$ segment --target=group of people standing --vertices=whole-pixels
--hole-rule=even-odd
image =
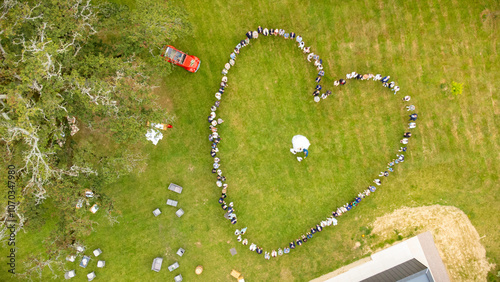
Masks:
[[[399,90],[400,92],[400,87],[396,85],[394,81],[389,82],[391,76],[383,76],[380,74],[360,74],[353,72],[346,74],[346,79],[371,80],[381,82],[383,86],[389,88],[395,96]],[[371,185],[361,192],[351,201],[333,211],[332,215],[336,218],[355,207],[367,196],[376,191],[376,186]],[[407,145],[398,150],[399,154],[396,154],[396,157],[390,161],[384,171],[380,172],[379,176],[373,182],[378,186],[382,185],[381,177],[388,177],[390,173],[394,172],[394,166],[400,163],[404,162],[404,154],[408,149]],[[416,121],[418,117],[418,113],[412,113],[409,117],[408,130],[416,128]],[[409,144],[409,139],[412,135],[411,131],[406,131],[403,135],[403,139],[399,140],[401,144],[405,145]],[[406,106],[407,111],[413,111],[417,108],[413,105]],[[402,98],[403,102],[408,102],[412,99],[409,95]]]
[[[224,217],[233,224],[237,224],[237,217],[234,203],[227,200],[228,185],[221,169],[221,163],[220,159],[217,155],[219,151],[218,146],[221,140],[217,127],[225,121],[218,117],[216,111],[220,106],[222,97],[228,85],[228,74],[230,69],[235,66],[237,57],[242,49],[250,44],[251,40],[257,39],[260,36],[278,36],[288,40],[294,41],[307,57],[308,62],[313,62],[318,72],[318,74],[315,80],[317,85],[313,93],[314,99],[317,102],[331,95],[333,91],[327,90],[322,94],[321,91],[323,87],[319,84],[325,74],[322,60],[318,55],[311,52],[311,47],[307,47],[301,36],[297,35],[293,32],[287,32],[282,29],[270,29],[259,26],[256,31],[247,31],[245,39],[241,40],[235,47],[221,73],[223,76],[220,83],[219,89],[215,94],[216,102],[210,107],[211,111],[208,119],[210,131],[209,140],[211,143],[211,156],[214,160],[213,162],[212,173],[216,175],[216,186],[221,189],[221,195],[218,201],[222,208],[225,212]],[[264,250],[255,243],[251,243],[249,249],[259,254],[264,254],[264,258],[268,259],[290,253],[293,249],[304,244],[313,238],[314,234],[322,231],[325,227],[337,225],[337,218],[357,205],[366,197],[376,191],[376,187],[371,185],[361,192],[351,201],[333,211],[331,216],[312,227],[304,234],[284,246],[270,252]],[[333,86],[345,85],[347,79],[370,80],[381,81],[383,86],[392,90],[395,94],[401,89],[393,82],[389,82],[391,76],[387,76],[368,74],[360,74],[353,72],[346,75],[346,79],[339,79],[335,81]],[[399,153],[393,160],[388,163],[386,170],[380,173],[379,177],[387,177],[393,170],[393,166],[404,161],[404,157],[403,153],[407,151],[407,147],[400,147]],[[248,239],[242,237],[246,232],[247,228],[240,230],[236,229],[237,241],[244,245],[248,245]],[[415,112],[410,115],[410,122],[407,129],[412,129],[416,127],[416,120],[418,116]],[[400,142],[404,145],[408,144],[409,138],[413,135],[409,131],[403,134],[403,138]],[[415,106],[411,105],[406,107],[408,111],[415,111]],[[380,178],[373,180],[376,185],[382,185]],[[403,101],[408,102],[412,98],[409,96],[404,96]]]

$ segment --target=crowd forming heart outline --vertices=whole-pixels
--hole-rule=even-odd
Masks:
[[[216,101],[211,107],[211,112],[208,118],[211,132],[208,139],[211,143],[211,155],[214,159],[212,173],[217,174],[217,179],[216,183],[217,187],[222,188],[221,195],[218,201],[222,208],[225,212],[224,217],[233,224],[237,224],[237,217],[233,202],[226,203],[228,184],[226,183],[226,178],[222,173],[220,159],[216,156],[219,151],[218,146],[221,140],[217,127],[225,121],[217,116],[216,112],[220,105],[228,80],[227,75],[231,67],[235,65],[237,57],[242,49],[260,36],[278,36],[295,44],[300,48],[307,57],[308,61],[314,64],[318,71],[318,75],[315,80],[317,84],[313,92],[313,96],[315,103],[327,98],[333,93],[330,89],[322,93],[323,87],[319,84],[325,73],[323,69],[322,60],[318,55],[311,52],[311,47],[307,47],[301,36],[297,35],[293,32],[289,33],[282,29],[269,29],[260,27],[255,31],[250,31],[246,33],[246,38],[236,45],[222,71],[222,77],[219,90],[215,94]],[[409,130],[415,128],[418,115],[414,113],[415,109],[415,105],[408,105],[406,108],[408,112],[412,112],[409,116],[408,131],[403,134],[403,139],[399,140],[402,146],[395,158],[388,163],[386,167],[373,182],[377,186],[371,185],[363,190],[351,201],[333,211],[331,216],[322,220],[291,242],[271,251],[265,251],[255,243],[250,243],[249,250],[260,254],[264,253],[264,258],[268,260],[275,257],[290,253],[295,248],[301,246],[311,239],[315,233],[321,232],[323,228],[330,227],[337,225],[340,216],[358,205],[361,201],[372,193],[376,191],[376,187],[382,184],[381,178],[388,177],[393,170],[393,166],[398,164],[404,162],[404,154],[407,150],[406,144],[408,144],[411,133]],[[341,87],[346,84],[346,79],[369,80],[380,81],[384,87],[388,88],[396,95],[400,89],[394,82],[389,82],[391,76],[383,76],[380,74],[360,74],[353,72],[347,74],[345,79],[341,78],[334,82],[334,87]],[[249,242],[245,235],[248,227],[234,230],[238,241],[247,246]],[[406,96],[401,99],[405,102],[409,102],[412,97]]]

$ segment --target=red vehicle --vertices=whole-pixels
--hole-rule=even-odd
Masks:
[[[186,69],[188,71],[194,73],[199,69],[201,63],[200,59],[195,56],[188,55],[184,53],[172,46],[168,45],[167,45],[164,52],[161,56],[165,58],[167,61],[182,67]]]

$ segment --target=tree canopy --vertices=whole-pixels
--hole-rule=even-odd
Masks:
[[[145,166],[145,156],[135,149],[144,139],[146,121],[162,122],[171,118],[159,105],[152,89],[151,77],[159,73],[163,75],[168,74],[170,66],[159,58],[159,51],[163,45],[189,33],[190,26],[182,9],[172,6],[168,3],[160,4],[150,0],[137,2],[137,9],[131,10],[126,6],[103,2],[96,6],[89,0],[67,0],[31,1],[5,0],[0,8],[0,145],[4,167],[13,163],[17,168],[19,185],[16,213],[21,221],[20,227],[38,215],[35,207],[51,196],[52,204],[64,212],[63,221],[68,223],[60,234],[66,234],[68,238],[61,240],[67,243],[80,235],[73,222],[81,222],[87,232],[89,221],[84,222],[85,216],[75,211],[75,205],[85,189],[95,190],[102,203],[112,210],[112,201],[100,192],[102,186],[108,184],[121,175]],[[102,146],[113,148],[112,153],[102,150]],[[7,234],[3,224],[0,239]],[[4,223],[7,217],[5,212],[1,218]]]

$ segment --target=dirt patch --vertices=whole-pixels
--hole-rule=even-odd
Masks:
[[[280,277],[282,281],[293,281],[294,279],[292,272],[289,268],[282,268],[280,272]]]
[[[202,247],[202,243],[201,242],[197,242],[194,244],[198,247]]]
[[[378,235],[383,241],[394,236],[396,229],[399,236],[408,237],[427,231],[432,233],[437,248],[450,276],[451,281],[486,281],[488,271],[495,266],[488,263],[485,249],[480,242],[480,236],[470,221],[466,214],[456,207],[435,205],[413,208],[404,208],[396,210],[393,213],[377,218],[373,225],[372,235]]]
[[[361,245],[361,243],[359,242],[355,242],[355,244],[353,248],[354,249],[356,249],[360,247]]]

